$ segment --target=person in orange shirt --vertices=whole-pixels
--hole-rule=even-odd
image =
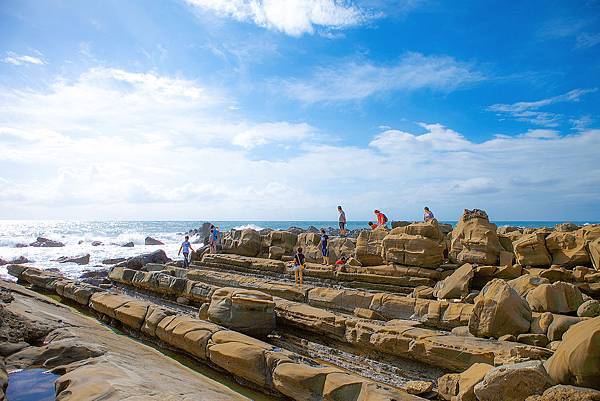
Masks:
[[[372,230],[375,230],[378,226],[379,225],[372,222],[368,222],[368,224]]]
[[[376,209],[374,212],[377,217],[377,226],[386,226],[386,224],[388,220],[387,216],[383,213]]]

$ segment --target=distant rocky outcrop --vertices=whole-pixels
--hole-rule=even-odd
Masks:
[[[42,237],[37,237],[36,241],[29,244],[30,246],[35,247],[64,247],[65,245],[61,242]]]
[[[90,254],[84,254],[86,255],[70,256],[66,256],[60,257],[54,261],[61,263],[73,263],[81,265],[85,265],[89,264],[90,258]]]
[[[149,236],[148,235],[145,239],[145,245],[164,245],[164,243],[159,240],[153,238]]]
[[[129,242],[128,242],[122,245],[122,247],[134,247],[134,243],[131,241]]]

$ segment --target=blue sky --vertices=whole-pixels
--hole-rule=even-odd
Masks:
[[[278,0],[52,1],[4,0],[0,8],[0,218],[149,219],[336,219],[335,206],[344,203],[350,219],[368,219],[373,208],[383,209],[394,219],[416,219],[426,204],[442,219],[457,220],[463,208],[484,208],[495,220],[600,220],[600,132],[598,123],[600,98],[600,1],[532,1],[515,4],[498,1],[390,1]]]

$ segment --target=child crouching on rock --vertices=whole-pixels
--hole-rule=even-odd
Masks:
[[[305,257],[302,252],[302,248],[298,247],[296,255],[295,253],[293,264],[292,271],[294,271],[295,277],[295,286],[302,285],[303,281],[302,276],[302,272],[304,268],[305,262]]]

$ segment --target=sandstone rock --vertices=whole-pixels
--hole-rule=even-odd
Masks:
[[[570,384],[585,387],[590,387],[596,389],[600,389],[600,317],[596,317],[582,322],[575,325],[570,328],[563,337],[563,341],[558,347],[554,354],[546,361],[545,366],[550,376],[557,382],[561,384]]]
[[[552,256],[552,263],[563,266],[573,267],[579,265],[591,265],[590,255],[587,253],[588,243],[600,238],[600,225],[589,225],[572,232],[553,232],[546,238],[546,242],[548,249]]]
[[[542,277],[547,279],[552,283],[559,281],[569,282],[573,280],[574,278],[572,271],[566,269],[556,265],[554,265],[547,269],[539,273],[539,277]]]
[[[543,334],[525,333],[523,334],[519,334],[517,338],[518,342],[535,346],[546,347],[549,342],[548,338]]]
[[[259,233],[252,229],[244,229],[242,230],[233,230],[225,235],[224,236],[222,242],[222,249],[224,253],[237,254],[237,255],[254,257],[258,255],[261,249],[261,238]]]
[[[600,391],[587,388],[564,385],[557,385],[548,389],[541,395],[534,395],[529,397],[524,401],[600,401]]]
[[[572,271],[572,275],[574,280],[579,281],[585,281],[586,276],[596,273],[594,269],[583,266],[576,266]]]
[[[600,271],[600,238],[598,238],[594,240],[589,242],[587,246],[588,248],[588,253],[593,266],[596,270]]]
[[[591,299],[581,304],[577,310],[577,315],[580,317],[595,317],[600,316],[600,301]]]
[[[474,363],[473,365],[463,372],[459,374],[446,374],[438,379],[438,394],[444,399],[450,401],[477,401],[474,392],[475,385],[482,381],[485,376],[493,367],[492,365],[481,363]]]
[[[523,236],[513,243],[514,252],[518,263],[523,266],[549,266],[551,263],[551,257],[546,247],[545,238],[545,233],[531,233]]]
[[[156,337],[156,332],[157,326],[164,320],[168,317],[174,318],[176,312],[170,309],[156,305],[150,305],[146,314],[144,322],[140,330],[145,334],[151,337]]]
[[[428,381],[415,380],[411,380],[405,383],[404,388],[409,394],[415,394],[417,395],[429,392],[433,389],[433,383]]]
[[[499,341],[516,342],[517,340],[516,336],[515,336],[511,334],[507,334],[502,336],[501,335],[498,339]]]
[[[164,243],[159,240],[153,238],[149,236],[147,236],[144,241],[145,243],[145,245],[164,245]]]
[[[556,313],[566,313],[575,312],[583,302],[582,294],[578,288],[571,284],[563,282],[556,282],[552,284],[543,284],[530,291],[526,297],[528,303],[533,311],[542,312],[546,311]]]
[[[295,248],[298,241],[298,235],[294,233],[287,231],[271,231],[267,236],[267,248],[269,248],[269,253],[271,252],[270,247],[278,247],[284,250],[282,254],[291,255],[295,252]]]
[[[406,234],[394,234],[393,231],[382,240],[383,254],[383,258],[389,263],[395,263],[412,266],[435,268],[443,263],[445,246],[441,243],[423,236]],[[393,230],[402,230],[408,227]]]
[[[554,352],[562,342],[563,341],[550,341],[546,346],[546,347]]]
[[[66,257],[61,257],[55,260],[56,261],[60,263],[73,263],[81,265],[84,265],[89,264],[90,256],[90,254],[85,254],[85,255]]]
[[[346,263],[348,266],[357,267],[361,267],[362,265],[363,264],[356,259],[357,258],[351,257],[346,261]]]
[[[377,312],[370,309],[364,308],[355,308],[353,313],[356,317],[363,318],[371,320],[381,320],[385,322],[386,318]]]
[[[452,237],[450,246],[449,257],[452,262],[486,264],[497,265],[500,252],[503,249],[499,241],[496,231],[497,228],[495,224],[490,223],[485,213],[478,213],[478,211],[466,211],[452,232]]]
[[[417,286],[409,296],[413,298],[428,299],[433,299],[434,297],[434,290],[432,287],[426,286]]]
[[[179,304],[184,305],[188,305],[190,302],[188,298],[182,297],[177,297],[176,302]]]
[[[439,299],[459,299],[465,296],[469,293],[469,285],[471,280],[474,276],[474,267],[470,264],[466,263],[456,270],[448,277],[442,281],[437,283],[434,289],[434,295]]]
[[[522,276],[508,281],[508,283],[521,297],[525,297],[531,290],[542,284],[548,284],[550,283],[548,279],[543,278],[529,274],[526,274]]]
[[[475,395],[479,401],[521,401],[529,396],[537,394],[541,394],[550,387],[556,384],[545,370],[542,361],[529,361],[510,365],[505,365],[493,368],[486,374],[483,380],[475,386],[474,391]]]
[[[231,288],[225,287],[214,292],[208,310],[209,319],[214,322],[225,326],[234,330],[259,336],[263,336],[271,332],[275,327],[275,321],[274,304],[272,296],[261,292],[236,288]]]
[[[478,337],[493,337],[497,338],[506,334],[511,334],[515,335],[528,332],[532,318],[531,310],[528,304],[504,281],[500,279],[494,279],[485,286],[477,297],[474,309],[469,321],[469,329],[472,334]]]
[[[576,230],[580,227],[570,222],[564,222],[566,223],[562,223],[555,225],[554,230],[558,232],[571,232]]]
[[[271,246],[268,248],[269,250],[268,258],[271,259],[277,260],[281,260],[285,253],[285,249],[281,247],[277,246]]]
[[[356,259],[364,266],[375,266],[383,264],[383,259],[382,255],[383,247],[383,240],[389,231],[382,227],[369,231],[361,231],[357,239],[356,246]]]
[[[62,243],[58,241],[53,240],[42,237],[38,237],[35,242],[29,244],[30,246],[35,247],[63,247],[66,246]]]
[[[306,365],[299,365],[288,363],[284,363],[277,366],[273,372],[273,384],[275,388],[283,394],[295,400],[318,400],[323,399],[323,393],[326,379],[328,374],[340,372],[338,369],[332,368],[311,367]]]
[[[559,341],[563,339],[563,335],[568,331],[570,327],[585,320],[586,318],[566,316],[562,315],[554,315],[553,320],[548,329],[547,337],[548,337],[550,341]]]
[[[470,333],[469,328],[468,326],[459,326],[452,329],[451,332],[454,335],[466,337],[472,337],[474,336]]]
[[[534,311],[532,314],[532,319],[530,329],[530,333],[547,335],[549,327],[554,319],[554,315],[550,312],[539,313]]]

